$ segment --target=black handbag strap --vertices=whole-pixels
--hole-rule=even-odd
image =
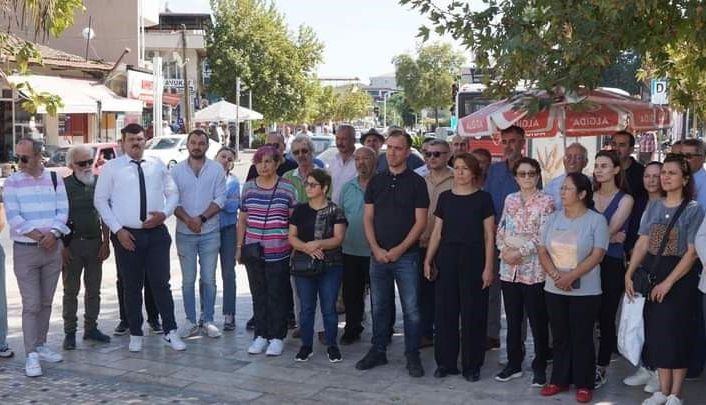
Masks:
[[[677,209],[677,210],[668,225],[666,229],[662,240],[658,250],[656,253],[656,257],[654,261],[650,267],[650,273],[654,273],[651,271],[657,267],[668,242],[670,233],[679,217],[682,213],[689,202],[687,199],[684,199]]]

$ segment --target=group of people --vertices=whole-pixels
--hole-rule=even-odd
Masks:
[[[315,160],[313,143],[304,132],[294,137],[286,157],[284,137],[272,132],[253,156],[253,165],[243,186],[231,172],[236,152],[224,146],[213,161],[205,157],[209,135],[199,128],[188,133],[188,158],[169,171],[159,160],[143,156],[145,136],[143,127],[131,123],[122,130],[123,155],[106,163],[98,177],[92,171],[90,149],[79,145],[70,150],[66,160],[74,173],[63,180],[41,166],[41,143],[22,138],[16,148],[19,171],[6,180],[3,196],[13,247],[13,263],[22,298],[22,323],[28,376],[42,375],[41,361],[61,361],[62,356],[45,345],[53,296],[60,273],[63,278],[64,350],[76,348],[77,297],[83,272],[86,298],[84,340],[111,341],[96,327],[100,304],[101,265],[113,247],[118,272],[119,324],[113,334],[130,334],[129,351],[142,351],[143,294],[149,328],[175,350],[186,350],[183,338],[202,333],[213,339],[222,335],[215,318],[216,274],[219,258],[223,283],[222,330],[235,330],[235,263],[245,264],[253,302],[253,340],[247,351],[251,354],[281,355],[290,325],[302,342],[294,360],[304,362],[313,355],[315,331],[331,363],[344,359],[339,346],[354,344],[362,335],[366,289],[369,285],[372,321],[372,346],[355,367],[363,371],[386,363],[396,315],[395,285],[402,305],[406,367],[411,377],[424,376],[419,349],[433,345],[437,379],[460,373],[467,381],[479,381],[486,350],[499,347],[501,300],[507,317],[507,364],[494,378],[503,383],[523,376],[527,319],[533,339],[532,383],[545,396],[553,396],[575,385],[578,402],[591,402],[593,390],[606,383],[611,356],[617,351],[616,316],[623,294],[634,297],[633,275],[639,269],[649,272],[652,286],[644,312],[646,339],[641,368],[624,382],[629,385],[645,384],[654,394],[643,403],[679,405],[683,380],[704,371],[704,315],[706,280],[699,283],[700,257],[706,259],[706,225],[702,226],[706,201],[705,145],[698,139],[676,143],[663,163],[653,161],[644,166],[631,157],[636,139],[629,132],[614,133],[609,149],[597,152],[592,178],[582,173],[588,162],[587,150],[578,142],[567,147],[563,159],[565,173],[543,187],[540,163],[522,155],[525,145],[524,131],[515,125],[500,132],[505,159],[494,164],[487,149],[470,150],[467,139],[426,139],[421,148],[423,159],[412,153],[412,137],[402,129],[392,127],[385,136],[373,130],[362,135],[357,150],[354,127],[341,124],[335,131],[337,154],[328,163]],[[172,238],[163,222],[173,213],[178,220],[174,237],[182,272],[182,294],[186,318],[177,329],[171,292],[169,251]],[[345,329],[339,340],[337,302],[340,290],[345,310]],[[0,358],[12,355],[3,338],[7,328],[0,323]],[[599,329],[599,349],[594,348],[594,329]],[[546,371],[549,360],[553,361],[551,377]]]

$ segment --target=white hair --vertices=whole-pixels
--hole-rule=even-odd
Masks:
[[[92,155],[92,148],[88,146],[81,144],[73,146],[68,150],[68,151],[66,155],[66,163],[67,165],[72,164],[74,163],[75,155],[80,152],[85,152],[89,155]]]

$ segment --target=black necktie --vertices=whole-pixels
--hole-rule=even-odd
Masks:
[[[137,164],[137,168],[139,177],[140,201],[140,220],[144,222],[146,220],[147,216],[146,188],[145,181],[144,173],[141,164],[145,160],[131,160],[131,163]]]

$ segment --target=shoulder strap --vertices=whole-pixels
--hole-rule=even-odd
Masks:
[[[652,265],[652,269],[657,268],[661,257],[665,249],[669,239],[669,234],[673,228],[677,220],[689,202],[687,199],[684,199],[678,208],[671,220],[666,229],[662,240],[658,250],[656,254],[656,258]]]
[[[56,192],[58,184],[58,181],[56,172],[52,171],[50,171],[50,174],[53,185],[54,191]]]
[[[270,198],[268,202],[268,204],[265,216],[263,223],[262,235],[264,236],[265,228],[269,215],[269,211],[277,189],[281,177],[278,177]]]
[[[602,214],[605,216],[607,221],[610,222],[610,221],[617,210],[620,202],[625,194],[624,192],[618,191],[611,200],[609,204],[606,208]]]

